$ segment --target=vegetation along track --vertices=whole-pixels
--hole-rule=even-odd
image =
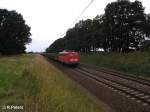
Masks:
[[[79,67],[75,69],[77,72],[81,72],[79,73],[86,76],[98,82],[102,83],[111,88],[115,90],[116,91],[118,91],[127,96],[130,97],[138,102],[142,103],[142,105],[146,106],[150,106],[150,82],[146,80],[138,78],[133,79],[133,77],[127,76],[121,76],[121,74],[117,74],[116,72],[113,73],[112,71],[100,70],[95,70],[88,67],[79,66]]]

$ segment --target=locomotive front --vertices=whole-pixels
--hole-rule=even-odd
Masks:
[[[65,52],[60,52],[58,58],[59,61],[65,64],[70,65],[78,65],[80,60],[80,57],[78,52],[70,51],[63,51]]]

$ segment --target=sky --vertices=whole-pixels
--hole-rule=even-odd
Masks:
[[[32,36],[29,38],[32,38],[32,42],[28,45],[26,45],[26,51],[41,52],[46,51],[44,50],[57,39],[64,37],[62,36],[69,28],[74,26],[70,26],[73,22],[79,15],[82,11],[91,1],[92,0],[0,0],[0,7],[1,9],[16,10],[17,12],[22,14],[24,19],[25,20],[27,25],[31,27],[31,32]],[[92,19],[98,15],[100,15],[104,13],[104,9],[108,3],[112,3],[110,2],[115,1],[117,0],[94,0],[94,1],[90,6],[82,15],[77,21],[78,22],[79,20]],[[145,8],[145,13],[150,13],[150,0],[141,0],[142,3]],[[135,0],[131,0],[129,1],[133,1]]]

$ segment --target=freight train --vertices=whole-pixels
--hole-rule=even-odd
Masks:
[[[79,64],[80,58],[79,53],[74,51],[62,51],[64,52],[54,53],[46,53],[45,55],[50,58],[59,62],[66,65],[73,66],[77,66]]]

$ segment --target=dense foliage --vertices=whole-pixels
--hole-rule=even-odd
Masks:
[[[107,44],[106,49],[112,51],[116,51],[120,52],[120,51],[124,52],[128,52],[129,50],[129,48],[133,48],[137,50],[139,49],[141,42],[145,41],[145,37],[149,37],[149,32],[147,32],[146,23],[146,16],[144,13],[144,7],[143,7],[141,2],[137,1],[133,2],[130,2],[126,0],[121,0],[121,1],[110,3],[112,4],[108,4],[105,10],[104,24],[105,24],[104,30],[105,40]]]
[[[64,38],[60,38],[58,39],[52,44],[50,50],[51,48],[51,52],[55,52],[55,51],[59,52],[63,50],[64,50],[65,42]],[[47,48],[46,51],[49,52],[49,48]]]
[[[90,65],[94,65],[102,69],[109,69],[118,71],[126,73],[131,75],[149,77],[150,80],[150,52],[143,52],[135,51],[137,52],[123,53],[113,53],[115,52],[107,53],[108,52],[94,53],[82,54],[80,55],[80,59],[81,63],[90,64]]]
[[[14,54],[21,53],[25,52],[25,45],[31,42],[31,38],[29,38],[31,34],[30,32],[30,28],[29,26],[25,24],[25,20],[23,19],[22,15],[18,13],[15,11],[9,11],[5,9],[0,9],[0,54]]]
[[[104,51],[111,52],[128,52],[131,50],[139,50],[143,47],[145,39],[150,37],[150,17],[149,15],[144,13],[144,7],[143,7],[141,2],[137,1],[132,2],[128,0],[119,0],[108,4],[105,9],[105,13],[101,15],[96,16],[92,21],[91,19],[83,20],[79,21],[75,26],[67,31],[66,34],[62,40],[61,38],[61,46],[62,44],[63,42],[63,48],[62,45],[60,48],[60,39],[57,40],[51,45],[47,48],[47,52],[66,50],[74,50],[78,51],[83,52],[97,51],[100,48],[104,49]]]

